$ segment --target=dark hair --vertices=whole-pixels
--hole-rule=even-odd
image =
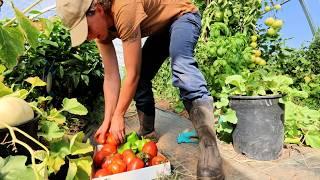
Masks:
[[[109,12],[111,8],[112,0],[93,0],[92,4],[90,6],[88,11],[94,11],[96,7],[97,4],[99,4],[103,7],[105,12]]]

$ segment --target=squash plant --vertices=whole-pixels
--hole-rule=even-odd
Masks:
[[[52,97],[39,97],[28,104],[32,107],[40,118],[38,136],[43,137],[48,147],[45,146],[37,140],[15,127],[11,127],[6,123],[0,122],[1,125],[9,129],[12,139],[9,143],[15,146],[15,144],[19,144],[27,148],[31,155],[32,163],[30,166],[25,166],[26,157],[22,156],[10,156],[4,159],[0,158],[1,165],[0,176],[5,179],[17,179],[22,175],[16,171],[22,170],[28,174],[27,179],[47,179],[50,174],[57,173],[64,164],[68,163],[68,168],[69,166],[67,177],[70,178],[88,179],[91,174],[91,167],[92,161],[90,153],[93,149],[89,141],[83,142],[84,133],[80,132],[72,136],[66,134],[66,127],[64,124],[66,120],[65,113],[67,112],[72,114],[81,115],[87,114],[87,109],[74,98],[72,99],[65,98],[62,103],[62,109],[57,109],[45,102],[52,100]],[[2,82],[0,82],[1,87],[0,91],[2,95],[0,99],[10,97],[15,97],[23,99],[26,99],[28,95],[32,93],[33,89],[37,87],[41,87],[47,84],[37,77],[30,77],[25,80],[32,86],[29,90],[25,89],[21,89],[14,91]],[[33,141],[43,148],[43,150],[34,150],[27,144],[16,138],[15,132],[19,132]],[[17,163],[18,167],[10,168],[13,163]],[[29,172],[32,167],[33,173]],[[36,158],[40,163],[36,162]]]

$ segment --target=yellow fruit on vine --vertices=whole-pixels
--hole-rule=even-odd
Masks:
[[[255,63],[259,65],[263,65],[262,66],[266,65],[266,61],[260,57],[256,57]]]
[[[255,55],[251,55],[251,61],[254,63],[256,60],[256,56]]]
[[[280,10],[281,9],[281,5],[279,4],[277,4],[273,7],[277,10]]]
[[[278,19],[276,20],[275,20],[273,24],[272,23],[272,27],[275,29],[278,29],[282,27],[283,25],[283,21],[279,19]]]
[[[253,42],[249,45],[253,48],[256,48],[257,47],[257,43],[255,42]]]
[[[260,57],[261,55],[261,51],[259,50],[253,50],[253,52],[256,57]]]
[[[271,8],[270,6],[265,6],[265,9],[263,9],[267,12],[268,12],[272,9]]]
[[[262,61],[260,61],[259,65],[263,66],[266,65],[266,61],[262,59]]]
[[[264,23],[268,26],[272,26],[273,22],[274,24],[275,19],[272,17],[270,17],[266,19]]]
[[[255,35],[251,36],[251,40],[252,42],[256,42],[257,41],[257,37],[258,36]]]
[[[274,36],[278,33],[277,32],[274,28],[271,27],[267,30],[267,34],[270,36]]]
[[[306,83],[309,83],[311,80],[312,79],[308,76],[305,76],[304,79]]]

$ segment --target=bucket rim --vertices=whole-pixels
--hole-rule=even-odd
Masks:
[[[233,96],[229,96],[229,99],[231,100],[235,99],[233,100],[252,100],[267,99],[278,99],[282,97],[282,95],[280,94],[275,94],[277,95],[273,95],[257,96],[243,96],[239,95]]]

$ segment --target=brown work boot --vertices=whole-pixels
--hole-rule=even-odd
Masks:
[[[142,137],[150,139],[155,142],[158,142],[159,138],[159,136],[155,131],[154,127],[155,121],[155,116],[149,116],[147,115],[143,112],[139,110],[137,110],[139,119],[140,127],[140,128],[137,134]]]
[[[222,159],[219,152],[217,145],[216,136],[214,128],[213,105],[213,99],[203,100],[198,99],[191,102],[184,101],[184,105],[189,113],[190,118],[194,126],[199,138],[200,155],[197,166],[197,179],[215,179],[220,180],[224,179],[224,175],[222,167]]]

